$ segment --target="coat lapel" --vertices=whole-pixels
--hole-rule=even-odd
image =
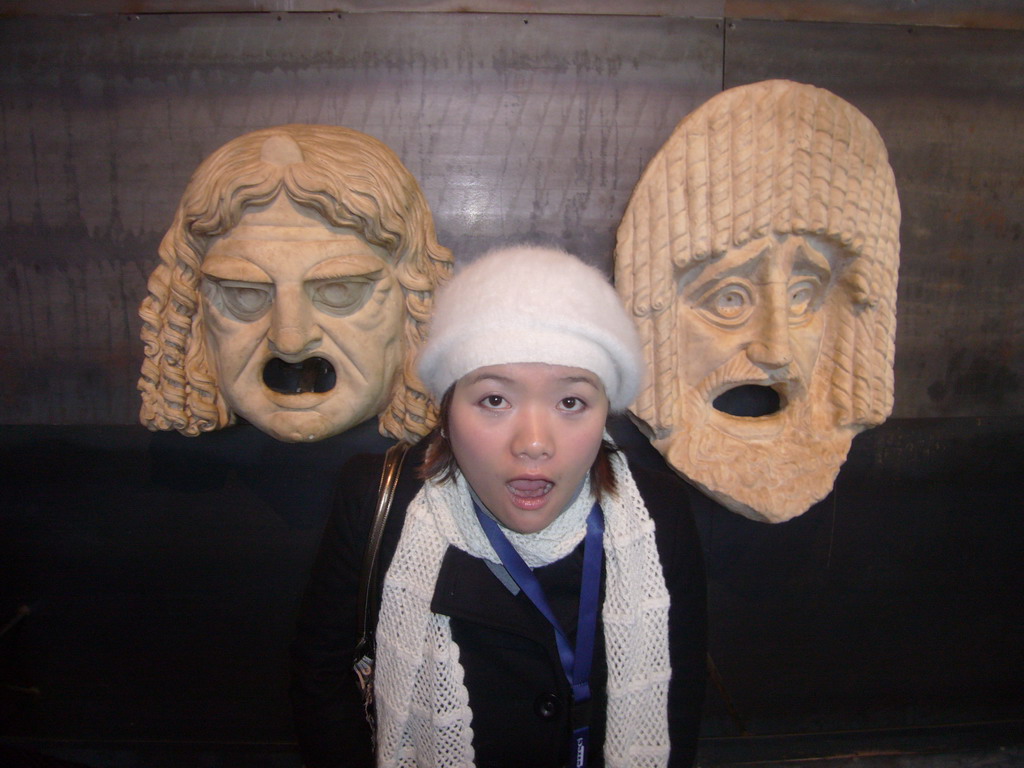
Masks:
[[[484,562],[454,547],[448,547],[439,573],[431,606],[433,612],[461,619],[534,640],[544,645],[553,644],[550,626],[522,593],[514,596],[491,571]]]

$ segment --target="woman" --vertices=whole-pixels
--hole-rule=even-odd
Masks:
[[[635,330],[601,272],[558,250],[518,247],[490,253],[463,270],[438,296],[428,341],[418,361],[419,374],[440,405],[440,425],[407,456],[382,548],[383,587],[376,639],[377,762],[381,765],[530,767],[692,765],[704,687],[705,585],[700,549],[681,481],[669,474],[631,467],[606,439],[605,419],[629,405],[640,384],[641,361]],[[350,664],[355,643],[356,590],[381,467],[380,460],[353,462],[346,468],[302,610],[294,651],[296,724],[307,767],[373,765],[371,738]]]

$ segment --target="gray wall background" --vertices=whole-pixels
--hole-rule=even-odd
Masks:
[[[855,104],[876,123],[889,149],[903,206],[894,418],[971,417],[994,420],[1024,415],[1021,228],[1024,172],[1024,14],[1012,3],[990,3],[958,17],[956,3],[787,3],[790,20],[773,20],[770,3],[547,3],[563,13],[380,12],[381,7],[447,11],[446,3],[340,3],[356,13],[325,12],[318,3],[289,4],[309,12],[67,15],[74,3],[35,3],[39,16],[18,16],[27,3],[4,3],[0,25],[0,250],[4,297],[0,307],[0,424],[113,425],[137,423],[136,382],[142,354],[136,313],[163,234],[187,180],[202,158],[226,141],[252,129],[289,122],[340,124],[370,133],[393,147],[420,182],[435,215],[440,239],[463,262],[493,245],[521,239],[560,244],[609,270],[615,231],[636,179],[679,120],[723,87],[779,76],[823,86]],[[133,7],[195,10],[195,4],[152,2]],[[490,3],[482,9],[515,11],[541,3]],[[117,11],[120,2],[95,2],[87,9]],[[972,29],[938,24],[988,24],[1002,29]],[[216,2],[206,8],[237,11],[236,3]],[[730,10],[762,18],[728,18]]]

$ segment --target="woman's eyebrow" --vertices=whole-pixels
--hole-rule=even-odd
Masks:
[[[510,385],[514,383],[514,379],[494,373],[484,372],[470,377],[469,382],[467,383],[474,384],[486,380],[494,381],[501,384]]]
[[[570,376],[562,377],[559,381],[566,383],[585,383],[597,388],[597,384],[596,379],[590,376],[580,375]]]

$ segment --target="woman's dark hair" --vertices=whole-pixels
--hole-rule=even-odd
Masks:
[[[444,394],[439,405],[437,426],[424,438],[426,449],[423,462],[418,472],[420,479],[447,482],[453,480],[458,468],[448,435],[451,407],[455,387],[454,383]],[[611,464],[610,455],[618,450],[615,446],[606,440],[602,440],[600,448],[590,471],[590,482],[595,498],[600,501],[603,493],[615,493],[616,483]]]

